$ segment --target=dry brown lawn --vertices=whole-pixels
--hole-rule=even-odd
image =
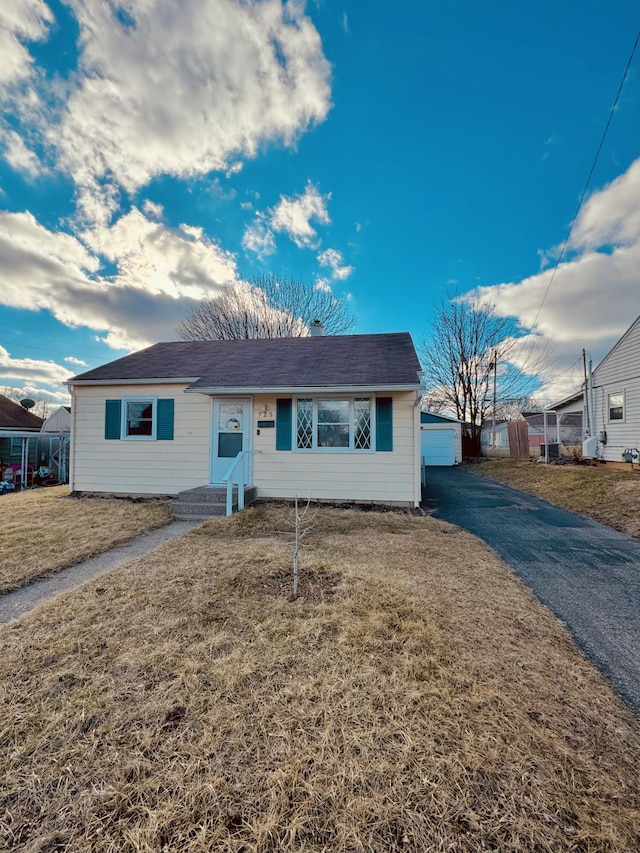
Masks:
[[[530,493],[563,507],[583,514],[599,522],[636,537],[640,537],[640,472],[610,469],[603,466],[593,467],[574,465],[546,465],[535,462],[521,462],[508,459],[498,460],[485,460],[470,467],[474,472]]]
[[[640,733],[637,722],[573,646],[565,631],[487,547],[465,532],[432,519],[394,513],[319,509],[302,553],[301,598],[291,603],[291,509],[266,505],[206,525],[44,607],[0,632],[0,847],[32,853],[110,853],[307,851],[317,853],[405,853],[409,851],[540,853],[551,851],[636,853],[640,847]]]
[[[0,496],[0,594],[21,586],[36,578],[54,573],[83,559],[105,551],[135,536],[168,523],[171,517],[168,504],[160,501],[136,502],[114,499],[90,498],[70,498],[68,486],[57,486]]]

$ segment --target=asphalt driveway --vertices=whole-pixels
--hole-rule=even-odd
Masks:
[[[600,670],[635,713],[640,718],[640,541],[512,488],[499,484],[461,468],[428,468],[423,505],[437,517],[467,530],[482,539],[508,563],[546,606],[565,623],[582,651]]]

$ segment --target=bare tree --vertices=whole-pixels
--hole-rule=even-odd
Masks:
[[[473,439],[478,439],[483,424],[494,404],[530,393],[538,380],[529,367],[526,371],[514,363],[518,340],[514,323],[510,318],[499,317],[491,305],[475,297],[446,299],[438,305],[430,336],[422,345],[421,354],[428,400],[436,410],[447,409],[469,425],[469,433]]]
[[[271,307],[301,319],[307,328],[314,320],[321,320],[326,335],[342,335],[351,333],[355,322],[345,298],[335,296],[329,287],[318,285],[311,285],[299,279],[270,274],[256,276],[253,280],[253,287],[263,291],[267,302]]]
[[[242,282],[228,287],[220,295],[202,300],[178,325],[176,331],[183,340],[211,340],[292,337],[307,336],[309,324],[316,320],[321,320],[325,333],[331,335],[346,334],[353,328],[354,320],[344,299],[337,297],[329,290],[310,285],[300,280],[271,275],[263,275],[255,278],[251,284]]]

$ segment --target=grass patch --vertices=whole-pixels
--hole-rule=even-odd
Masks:
[[[580,513],[629,535],[640,537],[640,473],[613,469],[600,466],[596,467],[544,464],[505,459],[501,460],[487,460],[469,467],[473,472],[515,487],[573,511]]]
[[[280,851],[399,851],[532,851],[638,851],[640,733],[632,716],[573,647],[565,631],[487,547],[467,533],[426,517],[319,509],[302,555],[301,598],[290,602],[291,510],[261,506],[228,519],[217,519],[92,583],[0,631],[0,780],[0,843],[13,850],[142,853],[154,851],[261,853]]]
[[[0,529],[0,594],[24,585],[36,578],[52,574],[81,560],[107,550],[140,534],[168,523],[171,517],[168,504],[160,501],[134,502],[125,500],[92,498],[70,498],[68,486],[57,486],[4,495],[0,499],[2,522]]]

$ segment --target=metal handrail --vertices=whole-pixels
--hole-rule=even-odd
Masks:
[[[237,483],[238,489],[238,510],[244,509],[245,499],[245,490],[248,458],[256,451],[250,450],[239,451],[222,479],[226,486],[226,516],[232,515],[233,509],[233,485]],[[241,461],[244,463],[240,468],[240,472],[239,479],[234,475]]]

